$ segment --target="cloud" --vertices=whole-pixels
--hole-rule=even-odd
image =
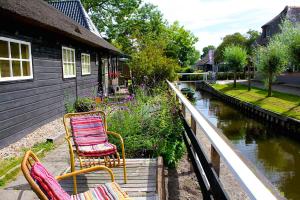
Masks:
[[[221,38],[228,34],[236,32],[246,33],[248,29],[252,29],[260,31],[262,25],[270,20],[282,11],[286,5],[300,5],[300,0],[144,0],[158,6],[166,19],[171,23],[177,20],[187,29],[193,32],[199,38],[199,42],[196,45],[197,49],[200,50],[207,45],[212,44],[216,46],[221,42]]]

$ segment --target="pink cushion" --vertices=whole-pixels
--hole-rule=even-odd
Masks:
[[[65,192],[57,181],[44,167],[41,163],[37,162],[31,167],[30,174],[40,187],[45,193],[49,199],[54,200],[70,200],[71,198],[71,196]]]
[[[108,142],[100,144],[85,146],[78,146],[79,155],[82,156],[96,156],[96,157],[100,156],[104,156],[114,154],[118,151],[117,150],[116,146]]]
[[[107,135],[105,131],[103,121],[101,117],[97,116],[89,116],[87,117],[74,117],[70,120],[73,133],[74,143],[78,146],[82,146],[95,145],[105,143],[108,141]]]

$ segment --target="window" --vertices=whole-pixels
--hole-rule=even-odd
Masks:
[[[86,75],[91,74],[91,69],[90,60],[90,56],[91,55],[87,54],[82,53],[81,56],[82,71],[82,75]]]
[[[71,78],[76,77],[76,72],[75,55],[75,50],[71,48],[66,47],[62,47],[63,66],[63,77],[66,78]]]
[[[3,37],[0,37],[0,82],[5,81],[19,80],[28,79],[32,79],[33,77],[32,69],[31,52],[31,47],[29,42],[26,42],[12,39]]]

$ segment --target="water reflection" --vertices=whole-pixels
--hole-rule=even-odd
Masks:
[[[300,199],[300,142],[294,141],[293,139],[283,136],[284,134],[277,129],[257,120],[250,118],[231,106],[225,104],[209,94],[204,92],[196,92],[196,101],[194,102],[195,106],[211,123],[222,131],[240,152],[256,166],[280,191],[287,199]],[[194,87],[194,84],[184,84],[182,83],[180,87]]]

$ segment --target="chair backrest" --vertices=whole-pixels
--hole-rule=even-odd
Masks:
[[[98,116],[102,118],[104,127],[104,130],[107,131],[107,129],[106,114],[102,111],[90,111],[92,112],[88,112],[72,113],[68,113],[64,115],[63,120],[65,128],[66,133],[66,137],[68,138],[73,137],[73,135],[71,125],[71,118],[76,117],[83,117],[94,116]]]
[[[42,191],[38,185],[34,180],[30,174],[31,169],[33,165],[37,162],[39,162],[39,160],[35,154],[31,151],[27,151],[25,155],[21,164],[21,169],[26,179],[30,185],[33,190],[41,200],[48,200],[48,198],[44,192]]]

